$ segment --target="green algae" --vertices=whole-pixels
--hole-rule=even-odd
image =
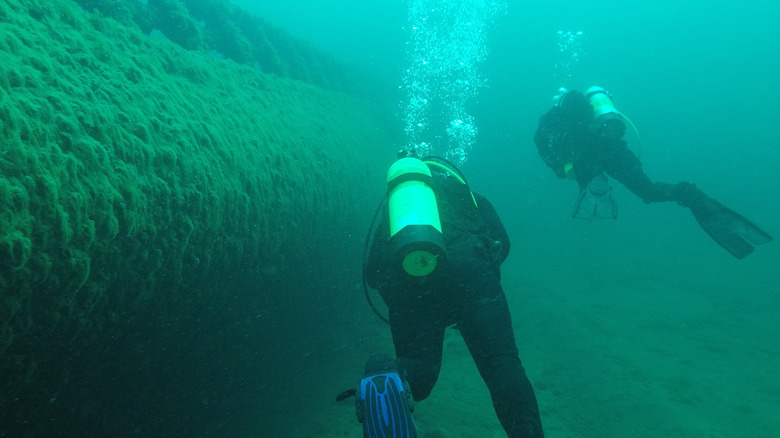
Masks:
[[[371,210],[375,200],[356,187],[369,178],[382,181],[367,149],[391,150],[389,133],[376,119],[372,107],[360,98],[289,78],[265,74],[254,68],[190,51],[163,39],[147,38],[138,28],[124,26],[136,13],[128,9],[118,21],[84,11],[70,1],[7,0],[0,5],[0,322],[0,374],[12,375],[2,397],[13,397],[60,348],[56,343],[96,335],[119,314],[164,298],[166,303],[188,302],[167,311],[183,311],[228,289],[262,283],[265,266],[289,273],[303,261],[318,258],[340,238],[327,234]],[[306,60],[301,57],[295,64],[301,77]],[[197,296],[189,288],[197,284]]]
[[[308,82],[325,88],[349,92],[366,91],[370,85],[366,83],[364,73],[355,68],[343,65],[327,54],[320,52],[306,42],[298,39],[263,19],[243,10],[226,0],[150,0],[146,2],[131,0],[74,0],[86,10],[95,12],[129,26],[135,26],[146,35],[159,31],[176,44],[186,49],[217,53],[235,62],[258,68],[264,72]],[[42,11],[39,16],[47,16]],[[71,18],[67,22],[76,22]]]

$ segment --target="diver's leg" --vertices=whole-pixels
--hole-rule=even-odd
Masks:
[[[608,173],[621,183],[643,199],[646,203],[672,201],[689,208],[700,225],[716,242],[740,260],[752,252],[754,245],[762,245],[772,240],[772,236],[747,219],[708,196],[691,183],[681,182],[677,184],[651,183],[642,170],[639,161],[626,147],[615,151]]]
[[[578,158],[574,164],[574,174],[581,192],[587,188],[589,183],[595,178],[604,173],[604,171],[599,154],[583,154],[583,156]]]
[[[504,293],[496,276],[488,268],[475,275],[471,275],[472,281],[465,285],[468,296],[459,312],[458,326],[480,372],[489,389],[496,413],[509,438],[535,438],[544,436],[538,407],[534,391],[521,363],[516,345],[511,322],[511,318]]]
[[[640,160],[622,143],[611,148],[608,158],[604,160],[604,168],[609,175],[647,203],[664,202],[671,201],[683,203],[689,196],[694,196],[689,191],[689,183],[670,184],[657,182],[653,183],[644,172]]]
[[[392,336],[396,351],[397,361],[403,378],[408,381],[414,400],[419,401],[428,397],[439,376],[441,365],[444,334],[446,328],[435,310],[438,306],[420,305],[423,303],[417,303],[401,304],[390,307],[389,315]]]
[[[673,184],[658,182],[653,183],[644,172],[639,159],[623,144],[613,146],[609,155],[609,159],[604,162],[605,171],[611,176],[647,203],[662,202],[676,202],[685,207],[692,207],[709,202],[710,198],[701,191],[692,183],[684,182]]]

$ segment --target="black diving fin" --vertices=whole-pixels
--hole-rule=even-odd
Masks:
[[[700,201],[690,206],[691,211],[702,228],[720,245],[738,259],[742,259],[748,255],[754,250],[754,246],[762,245],[771,241],[773,237],[744,217],[711,198],[705,196]]]

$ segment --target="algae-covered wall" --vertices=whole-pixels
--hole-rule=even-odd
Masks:
[[[86,9],[115,19],[126,25],[137,27],[146,35],[156,31],[163,33],[173,42],[188,50],[211,51],[237,62],[258,68],[265,72],[309,82],[326,88],[344,91],[367,91],[365,75],[353,66],[348,66],[262,18],[253,15],[232,4],[229,0],[150,0],[142,2],[138,0],[74,0]]]
[[[359,260],[353,259],[353,248],[342,245],[364,234],[378,191],[364,189],[366,181],[381,181],[381,171],[372,150],[392,150],[389,132],[378,122],[370,105],[356,97],[287,78],[261,73],[258,69],[187,50],[164,39],[148,37],[137,29],[86,11],[70,0],[5,0],[0,5],[0,301],[0,404],[3,408],[3,429],[36,423],[76,385],[79,377],[98,382],[112,381],[87,353],[115,354],[118,361],[142,357],[128,369],[156,365],[144,354],[155,345],[143,339],[152,332],[172,336],[206,315],[228,326],[236,307],[294,304],[295,290],[281,278],[296,277],[298,283],[322,281],[318,275],[352,266],[350,282],[359,282]],[[285,286],[284,299],[268,290]],[[314,266],[326,257],[332,265]],[[211,339],[211,345],[225,345],[224,341]],[[238,297],[251,290],[250,298]]]

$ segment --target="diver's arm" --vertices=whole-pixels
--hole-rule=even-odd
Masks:
[[[538,126],[534,136],[534,141],[540,156],[545,163],[552,169],[559,178],[566,178],[565,165],[569,158],[565,152],[560,149],[561,145],[560,141],[554,141],[555,134],[562,128],[556,125],[556,116],[559,108],[555,107],[540,118]]]
[[[499,264],[505,260],[509,253],[511,245],[508,234],[495,209],[488,199],[476,193],[473,193],[475,197],[479,210],[486,224],[488,236],[495,241],[500,243],[500,249],[496,257]]]

